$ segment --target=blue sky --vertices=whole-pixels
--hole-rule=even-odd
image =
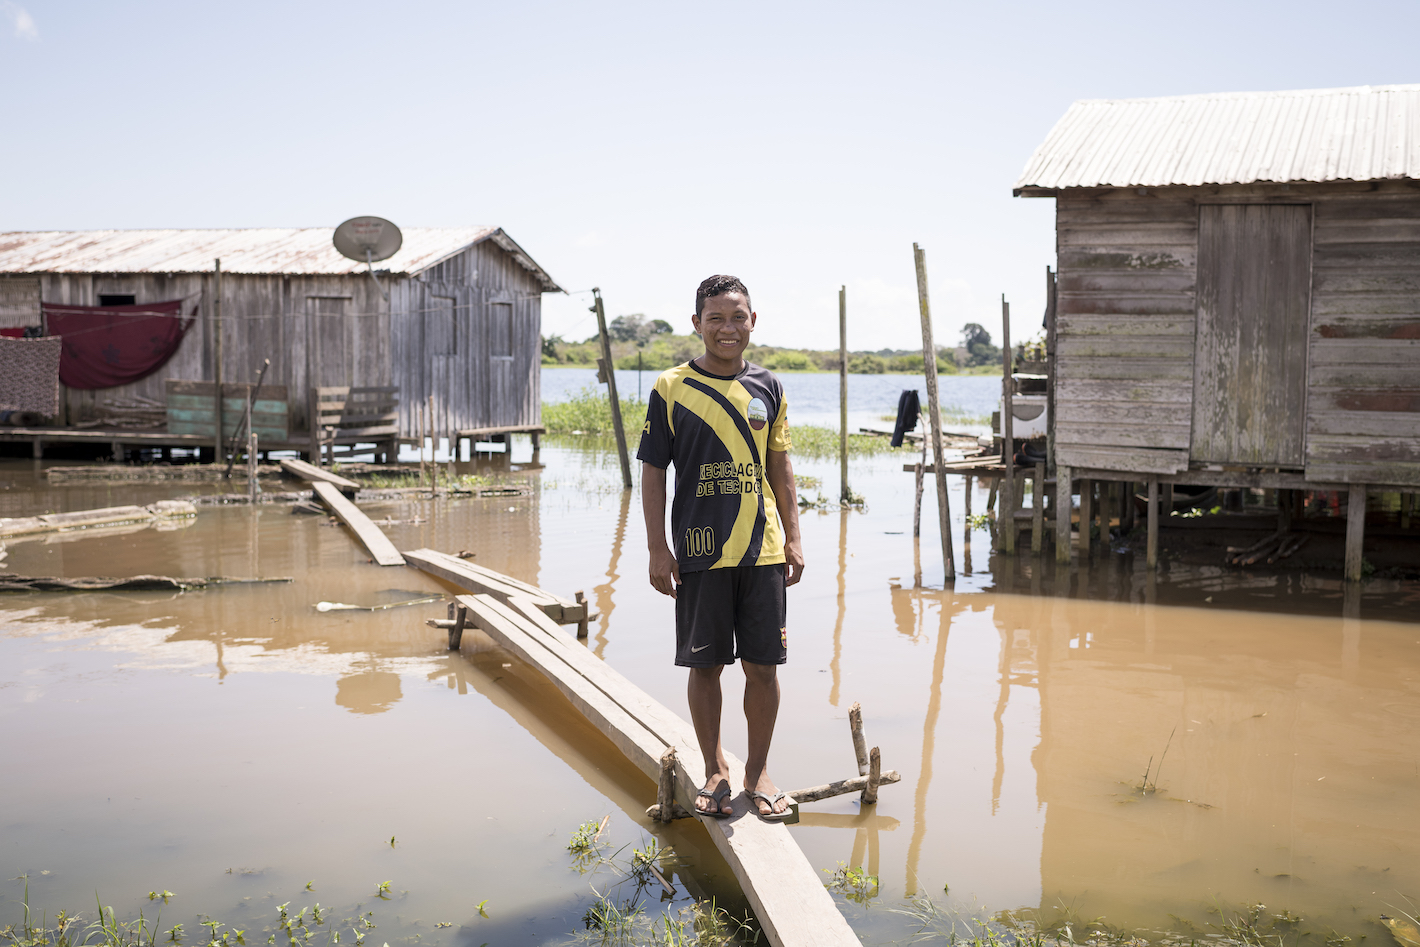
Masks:
[[[1053,265],[1053,201],[1011,198],[1010,187],[1033,149],[1074,99],[1420,82],[1420,3],[1029,3],[721,4],[60,2],[0,0],[1,229],[328,226],[357,214],[379,214],[405,226],[495,224],[504,227],[569,291],[601,286],[610,314],[640,312],[687,327],[696,283],[713,272],[734,272],[750,285],[764,344],[836,347],[837,289],[848,285],[851,348],[908,348],[920,344],[911,253],[914,240],[927,250],[937,340],[952,344],[968,320],[998,331],[1000,294],[1007,294],[1018,326],[1039,323],[1046,265]],[[544,331],[582,339],[594,330],[586,294],[544,297]]]

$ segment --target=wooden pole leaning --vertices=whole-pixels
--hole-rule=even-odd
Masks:
[[[1003,331],[1002,348],[1003,368],[1001,426],[1005,470],[1002,482],[1001,516],[999,522],[1003,529],[1000,534],[999,549],[1008,554],[1014,554],[1017,536],[1017,526],[1014,515],[1017,505],[1014,458],[1013,417],[1013,387],[1009,304],[1002,294],[1002,315]]]
[[[841,286],[839,296],[840,364],[840,503],[849,503],[852,496],[848,479],[848,417],[846,319],[846,286]]]
[[[937,488],[940,531],[945,580],[951,582],[956,578],[952,537],[950,526],[950,514],[943,447],[935,344],[933,338],[928,287],[924,252],[915,242],[913,246],[921,323],[925,374],[935,477]]]
[[[614,366],[603,302],[599,289],[594,287],[592,291],[594,295],[594,303],[593,310],[596,314],[602,353],[603,370],[608,389],[612,418],[623,482],[624,489],[631,489],[633,485],[626,438],[614,371]]]

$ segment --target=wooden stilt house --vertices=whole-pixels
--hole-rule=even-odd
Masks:
[[[436,436],[475,438],[518,431],[540,433],[540,294],[561,290],[548,274],[499,227],[478,228],[406,228],[402,249],[370,274],[365,266],[335,252],[331,229],[167,230],[0,233],[0,328],[34,327],[47,333],[66,316],[96,317],[87,307],[113,307],[110,331],[121,332],[124,318],[176,318],[183,324],[163,362],[144,376],[113,387],[62,388],[60,414],[27,428],[0,427],[0,439],[57,442],[88,437],[125,445],[188,445],[193,437],[175,433],[171,409],[165,425],[118,427],[114,407],[151,404],[161,413],[174,380],[211,384],[219,374],[224,383],[253,383],[265,358],[272,362],[264,384],[288,400],[286,442],[264,442],[263,448],[308,450],[311,440],[311,390],[331,387],[375,390],[395,412],[393,436],[406,439],[417,435],[416,411],[433,406],[427,429]]]
[[[1349,493],[1354,543],[1348,543],[1348,574],[1359,574],[1361,525],[1367,491],[1420,491],[1420,85],[1285,92],[1196,95],[1153,99],[1076,102],[1031,157],[1013,193],[1056,200],[1058,282],[1051,331],[1054,384],[1053,450],[1056,467],[1075,478],[1291,489],[1339,489]]]

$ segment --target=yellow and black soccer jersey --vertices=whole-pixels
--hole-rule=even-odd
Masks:
[[[676,556],[681,573],[736,566],[768,565],[785,562],[783,534],[765,467],[768,450],[787,452],[790,446],[786,403],[781,383],[770,371],[749,363],[734,377],[713,375],[690,362],[661,373],[649,398],[648,410],[637,457],[659,468],[675,465],[675,483],[671,517]]]

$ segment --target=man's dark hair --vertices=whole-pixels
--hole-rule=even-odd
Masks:
[[[695,315],[700,316],[703,312],[704,301],[708,298],[732,292],[736,292],[745,295],[748,306],[750,299],[749,292],[741,280],[736,277],[728,275],[714,275],[702,281],[697,290],[696,295]]]

